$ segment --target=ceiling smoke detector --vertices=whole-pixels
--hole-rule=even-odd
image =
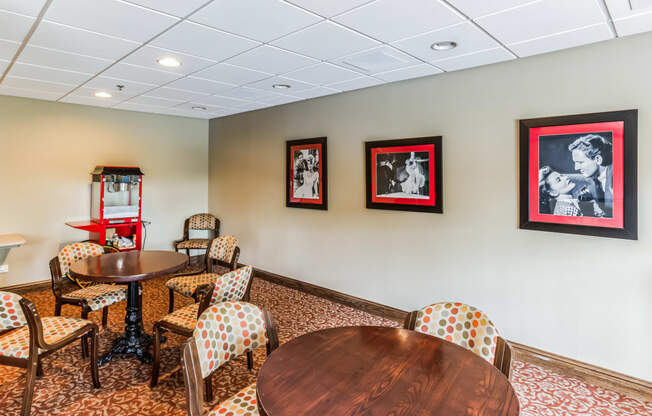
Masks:
[[[291,88],[291,86],[287,84],[273,84],[272,87],[276,89],[287,89]]]
[[[192,110],[203,111],[205,111],[207,108],[203,106],[192,106]]]

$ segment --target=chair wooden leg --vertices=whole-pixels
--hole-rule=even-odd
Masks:
[[[60,316],[61,314],[62,304],[60,302],[56,301],[55,305],[55,309],[54,316]]]
[[[102,317],[102,328],[105,329],[106,329],[108,320],[108,306],[106,306],[103,308]]]
[[[168,313],[172,313],[174,309],[174,291],[173,289],[169,289],[169,308]]]
[[[23,396],[23,400],[21,412],[21,416],[29,416],[31,412],[31,408],[36,377],[38,364],[38,357],[31,357],[27,367],[26,383],[24,392]]]
[[[205,389],[205,401],[210,403],[213,399],[212,378],[211,374],[204,379]]]
[[[248,370],[252,370],[254,365],[253,352],[251,351],[247,351],[246,355],[247,357],[247,366]]]
[[[90,334],[90,367],[93,386],[96,389],[101,387],[99,378],[98,361],[98,332],[94,327]]]
[[[160,368],[160,333],[161,331],[159,326],[155,324],[153,331],[153,351],[152,372],[150,384],[151,388],[155,387],[158,383],[159,372]]]
[[[82,357],[84,359],[88,358],[89,353],[88,351],[88,347],[87,336],[85,335],[81,337]],[[88,319],[89,310],[85,308],[82,308],[82,311],[81,315],[82,319]]]

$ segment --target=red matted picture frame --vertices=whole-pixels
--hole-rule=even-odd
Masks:
[[[637,240],[637,110],[620,111],[520,120],[519,160],[520,172],[520,228],[547,231]]]
[[[317,138],[292,140],[286,142],[286,207],[328,210],[327,197],[328,192],[327,179],[327,138],[322,136]]]
[[[366,208],[437,213],[443,213],[442,142],[442,136],[427,137],[365,142],[366,172]]]

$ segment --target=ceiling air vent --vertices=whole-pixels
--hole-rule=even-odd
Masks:
[[[642,11],[646,9],[652,9],[652,0],[629,0],[630,9],[635,12],[640,11]]]
[[[341,61],[341,63],[348,66],[353,69],[371,74],[386,71],[405,66],[406,61],[398,54],[389,49],[377,49],[365,53],[357,54]]]

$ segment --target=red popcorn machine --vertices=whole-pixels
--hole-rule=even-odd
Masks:
[[[139,167],[105,166],[96,166],[92,173],[91,194],[91,221],[66,222],[69,226],[90,232],[90,241],[94,241],[102,245],[109,245],[121,251],[141,250],[142,222],[141,214],[142,198],[142,178],[143,174]],[[110,238],[107,239],[107,229],[109,234]]]

